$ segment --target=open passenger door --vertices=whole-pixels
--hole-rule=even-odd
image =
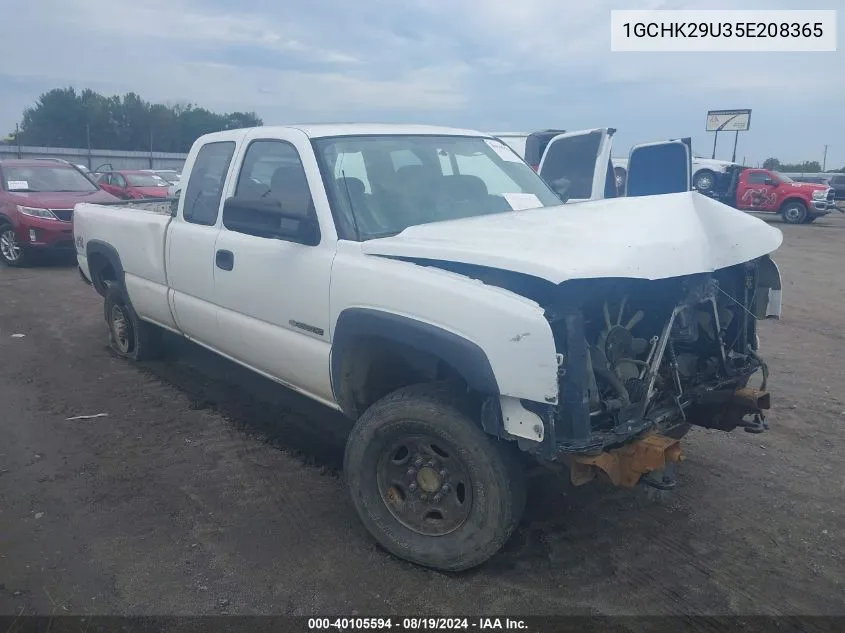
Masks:
[[[630,152],[627,170],[627,178],[625,196],[632,197],[682,192],[691,190],[692,170],[691,138],[648,143],[634,146]]]
[[[617,131],[612,128],[599,128],[558,134],[548,142],[537,170],[540,176],[566,201],[574,202],[616,197],[617,191],[611,160],[612,135]]]

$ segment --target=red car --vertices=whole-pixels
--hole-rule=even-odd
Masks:
[[[74,205],[81,202],[98,203],[116,201],[115,197],[102,190],[90,179],[72,164],[56,159],[17,159],[0,161],[0,259],[9,266],[23,266],[37,251],[56,250],[74,251],[72,219]]]
[[[119,170],[99,173],[97,182],[102,189],[122,199],[166,198],[170,183],[156,174],[147,171],[135,170]]]

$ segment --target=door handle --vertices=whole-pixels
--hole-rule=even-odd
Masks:
[[[232,252],[227,250],[217,250],[215,259],[217,267],[223,270],[229,271],[233,270],[234,264],[234,256]]]

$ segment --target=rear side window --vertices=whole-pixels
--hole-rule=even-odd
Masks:
[[[197,224],[212,226],[216,223],[225,180],[235,148],[235,143],[230,141],[208,143],[201,148],[190,172],[184,195],[183,217],[185,221]]]

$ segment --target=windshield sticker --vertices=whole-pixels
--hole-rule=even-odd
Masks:
[[[537,208],[543,206],[540,200],[535,194],[529,193],[503,193],[502,195],[513,210],[517,211]]]
[[[18,180],[9,180],[8,183],[8,190],[12,191],[15,190],[22,190],[29,189],[28,181]]]
[[[522,159],[510,148],[498,141],[487,139],[485,139],[486,144],[501,158],[506,161],[513,162],[522,162]]]

